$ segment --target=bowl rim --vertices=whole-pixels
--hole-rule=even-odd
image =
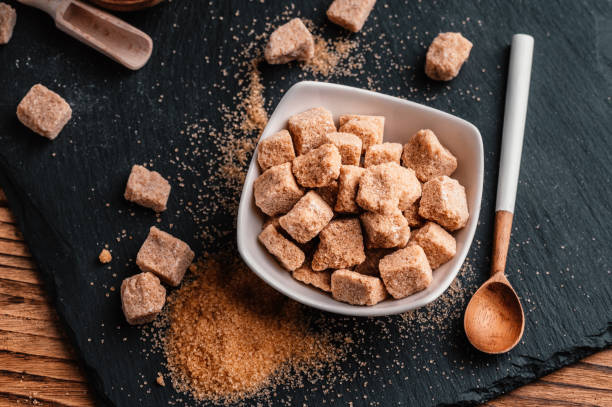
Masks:
[[[239,253],[243,260],[252,272],[277,291],[290,298],[302,304],[324,311],[342,315],[372,317],[376,316],[395,315],[422,307],[434,301],[444,293],[455,279],[464,263],[473,241],[478,222],[481,207],[484,176],[484,153],[482,137],[477,127],[471,123],[454,115],[428,106],[393,96],[345,85],[324,82],[306,81],[300,81],[292,86],[280,100],[263,131],[252,156],[241,194],[237,219],[237,244]],[[399,103],[440,115],[450,120],[457,121],[473,131],[477,135],[478,159],[478,179],[472,187],[476,189],[477,201],[471,211],[470,220],[467,225],[468,233],[463,250],[455,255],[461,257],[461,263],[445,278],[429,296],[422,298],[411,303],[401,304],[394,308],[379,308],[375,306],[366,306],[354,305],[336,301],[339,305],[322,303],[307,295],[299,295],[285,285],[274,280],[265,271],[261,271],[251,258],[247,246],[247,234],[241,225],[247,216],[251,216],[246,200],[253,199],[251,181],[251,193],[247,197],[247,178],[251,171],[256,170],[257,150],[259,143],[268,130],[268,126],[278,113],[278,107],[291,98],[293,94],[303,89],[303,88],[324,88],[328,91],[340,90],[355,92],[361,96],[381,98],[395,103]]]

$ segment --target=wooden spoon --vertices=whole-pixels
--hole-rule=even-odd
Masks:
[[[153,45],[151,38],[145,33],[114,16],[96,8],[75,0],[17,0],[21,3],[41,9],[53,17],[59,29],[70,35],[130,69],[136,70],[144,66],[151,56]]]
[[[520,340],[524,331],[524,313],[518,297],[504,273],[511,232],[520,165],[529,90],[534,40],[530,35],[518,34],[513,36],[508,77],[499,175],[497,193],[491,273],[491,277],[479,288],[470,301],[465,312],[464,321],[464,328],[467,336],[472,345],[483,352],[494,354],[503,353],[512,349]]]

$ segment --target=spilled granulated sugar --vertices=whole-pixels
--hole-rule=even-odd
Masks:
[[[267,388],[268,392],[280,383],[291,382],[296,385],[301,373],[322,368],[324,364],[332,362],[339,356],[338,350],[330,344],[329,336],[321,333],[314,333],[310,330],[308,318],[300,305],[275,291],[251,272],[241,261],[234,259],[230,256],[204,259],[192,273],[191,280],[169,296],[165,319],[166,327],[162,342],[173,387],[179,391],[191,394],[196,399],[227,403],[253,396]]]

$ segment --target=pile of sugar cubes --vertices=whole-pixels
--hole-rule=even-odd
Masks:
[[[405,145],[383,142],[385,117],[361,115],[340,115],[337,129],[331,112],[320,106],[289,117],[287,129],[261,140],[257,150],[257,161],[262,172],[254,183],[254,200],[266,219],[258,240],[294,278],[331,294],[337,300],[357,305],[374,305],[390,296],[396,299],[404,298],[427,288],[432,280],[432,271],[449,261],[456,254],[456,241],[451,233],[465,226],[469,217],[465,188],[449,176],[457,169],[457,158],[440,143],[433,131],[424,129],[411,136]]]

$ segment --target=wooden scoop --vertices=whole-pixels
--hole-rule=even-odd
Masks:
[[[75,0],[17,0],[21,3],[41,9],[53,17],[59,29],[70,35],[130,69],[135,70],[139,69],[146,64],[151,55],[153,44],[151,39],[148,35],[114,16],[96,8]]]
[[[518,343],[524,333],[524,314],[519,298],[504,274],[511,232],[520,165],[529,90],[534,40],[530,35],[518,34],[513,36],[511,51],[506,97],[500,166],[497,192],[491,276],[472,297],[465,312],[464,327],[468,339],[474,347],[486,353],[497,354],[509,351]]]

